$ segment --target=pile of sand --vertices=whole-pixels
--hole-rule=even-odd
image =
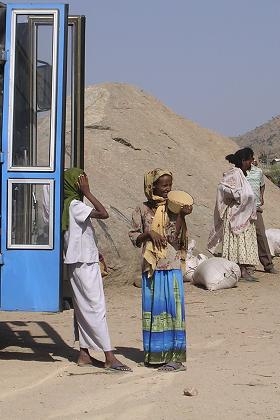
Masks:
[[[109,83],[86,88],[85,121],[85,169],[89,176],[93,193],[105,204],[110,214],[110,220],[95,222],[99,248],[105,256],[108,265],[120,282],[132,282],[139,271],[139,251],[133,248],[128,237],[131,214],[136,205],[144,201],[143,186],[143,175],[145,171],[158,167],[170,169],[174,175],[174,189],[187,190],[194,198],[195,202],[193,214],[187,218],[190,239],[196,239],[199,251],[205,251],[207,239],[211,225],[217,184],[222,174],[229,166],[225,159],[225,155],[236,150],[238,146],[230,139],[204,128],[174,113],[155,98],[131,85]],[[280,227],[280,214],[279,210],[280,190],[267,180],[265,215],[267,227]]]

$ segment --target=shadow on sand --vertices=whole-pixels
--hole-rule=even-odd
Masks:
[[[114,353],[117,355],[118,354],[122,355],[126,358],[137,363],[140,363],[144,361],[144,352],[141,350],[136,348],[130,347],[122,347],[116,346],[115,349]]]
[[[69,346],[54,329],[47,322],[39,321],[6,321],[4,322],[0,322],[0,360],[14,360],[33,361],[50,362],[61,361],[55,357],[61,357],[73,362],[77,359],[78,351]],[[36,333],[31,336],[31,328]]]

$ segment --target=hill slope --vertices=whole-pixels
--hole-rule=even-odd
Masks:
[[[86,92],[85,119],[85,167],[90,179],[92,190],[106,206],[110,214],[108,221],[95,222],[100,251],[104,252],[108,265],[121,277],[118,281],[131,282],[140,268],[139,251],[133,248],[128,237],[131,214],[136,205],[145,199],[143,192],[143,173],[157,167],[169,168],[174,174],[174,189],[186,190],[195,198],[194,212],[187,219],[190,238],[196,239],[199,250],[204,251],[211,224],[217,184],[224,170],[229,167],[224,156],[236,150],[236,144],[230,139],[203,128],[184,118],[177,115],[153,97],[133,86],[112,83],[87,87]],[[268,181],[266,196],[267,207],[265,213],[268,227],[280,226],[280,214],[274,203],[280,202],[280,190]]]
[[[280,156],[280,114],[266,123],[244,134],[237,137],[232,138],[239,146],[244,147],[248,146],[253,149],[257,156],[263,154],[267,155],[269,160]]]

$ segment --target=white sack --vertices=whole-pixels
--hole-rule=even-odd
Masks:
[[[196,240],[191,240],[188,247],[188,250],[186,258],[186,271],[184,275],[184,282],[190,282],[192,281],[194,272],[198,266],[199,265],[208,258],[208,257],[203,254],[198,254],[197,256],[193,256],[192,254],[196,244]]]
[[[270,228],[265,231],[267,237],[268,243],[270,250],[271,255],[273,256],[280,255],[280,229],[276,229]]]
[[[207,289],[211,291],[221,289],[231,288],[237,285],[238,281],[241,276],[241,272],[239,266],[235,263],[223,258],[218,257],[214,257],[202,262],[196,269],[193,275],[192,283],[198,285],[202,285]]]

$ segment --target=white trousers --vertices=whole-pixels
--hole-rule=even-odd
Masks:
[[[74,311],[77,324],[80,348],[108,351],[112,350],[106,318],[106,308],[103,287],[103,283],[98,263],[78,263],[74,264],[69,264],[68,269],[73,292],[73,299]]]

